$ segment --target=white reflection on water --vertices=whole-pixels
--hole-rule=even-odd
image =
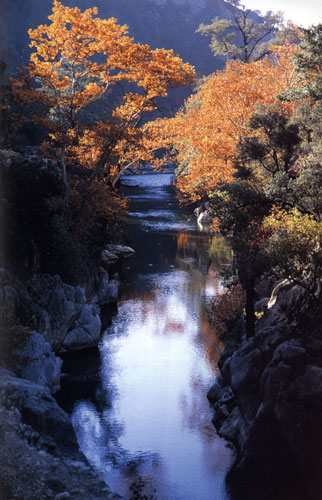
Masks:
[[[146,281],[146,292],[140,297],[126,297],[119,305],[119,311],[103,338],[101,347],[102,365],[102,384],[107,394],[114,387],[113,406],[100,416],[93,406],[80,402],[74,413],[74,419],[82,447],[90,461],[105,475],[107,484],[125,494],[124,479],[130,483],[131,463],[136,463],[133,478],[138,474],[148,478],[157,489],[159,499],[163,498],[168,500],[193,499],[203,500],[215,498],[221,500],[225,498],[223,483],[224,474],[230,461],[230,452],[216,435],[211,422],[211,415],[206,398],[206,393],[214,379],[216,365],[210,361],[200,310],[200,295],[191,293],[190,273],[174,269],[171,273],[140,278]],[[112,442],[108,434],[116,428],[120,431]],[[111,456],[114,452],[116,465],[114,469]]]
[[[217,373],[217,361],[222,347],[209,323],[206,307],[211,297],[221,289],[215,269],[209,265],[209,237],[183,231],[190,223],[173,215],[168,205],[168,178],[160,174],[138,177],[141,188],[140,198],[133,206],[132,219],[139,219],[140,227],[136,231],[136,254],[131,260],[128,272],[133,276],[123,291],[117,314],[103,336],[100,347],[101,359],[101,382],[103,397],[96,405],[91,401],[79,401],[76,405],[72,417],[81,448],[90,462],[94,464],[112,490],[117,491],[129,498],[128,485],[140,475],[156,490],[158,500],[225,500],[224,477],[233,457],[223,441],[218,438],[211,422],[212,415],[205,396]],[[152,196],[148,197],[150,185],[156,186]],[[166,233],[170,226],[172,230],[178,227],[178,232]],[[146,234],[147,224],[151,224],[151,233]],[[147,221],[147,214],[155,214],[151,221]]]

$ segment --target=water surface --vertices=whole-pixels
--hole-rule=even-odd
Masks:
[[[122,278],[122,289],[117,313],[103,335],[98,356],[94,349],[79,368],[79,387],[73,389],[74,399],[72,418],[81,449],[111,488],[130,499],[129,486],[141,476],[146,485],[142,491],[160,500],[226,500],[224,476],[232,461],[232,455],[224,440],[218,437],[211,422],[211,412],[205,395],[217,375],[217,362],[222,346],[209,324],[207,309],[210,300],[221,289],[217,272],[229,259],[229,252],[215,242],[216,258],[212,261],[209,254],[210,235],[197,229],[194,216],[190,219],[177,204],[172,185],[173,174],[150,174],[126,178],[125,182],[139,184],[135,189],[125,189],[125,194],[131,198],[129,239],[137,254],[125,262]]]

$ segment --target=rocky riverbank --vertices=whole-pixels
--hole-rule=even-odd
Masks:
[[[245,339],[243,317],[236,321],[226,340],[226,346],[219,362],[220,374],[207,396],[214,410],[213,422],[220,435],[233,443],[236,450],[236,461],[227,478],[227,484],[233,499],[262,500],[270,499],[315,500],[321,499],[322,483],[320,470],[322,453],[322,321],[321,313],[313,311],[311,299],[303,288],[285,283],[271,302],[266,297],[257,304],[258,311],[262,311],[261,318],[257,322],[255,338]]]
[[[83,285],[73,286],[64,283],[60,276],[38,275],[22,280],[14,277],[2,268],[0,272],[1,283],[0,292],[1,308],[18,314],[25,327],[18,326],[21,342],[6,338],[1,338],[5,348],[9,344],[14,347],[4,368],[0,368],[0,495],[2,500],[64,499],[68,498],[94,500],[122,498],[111,492],[79,450],[75,433],[69,417],[59,406],[53,396],[59,389],[63,361],[60,356],[66,352],[89,348],[98,345],[102,329],[101,308],[113,310],[117,301],[119,284],[118,274],[109,272],[117,262],[133,253],[132,249],[119,245],[110,245],[102,251],[102,267],[98,268],[91,281]]]

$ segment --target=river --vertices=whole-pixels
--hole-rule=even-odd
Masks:
[[[217,361],[223,346],[209,325],[207,310],[209,302],[221,287],[217,272],[229,259],[229,252],[219,239],[213,245],[213,258],[209,256],[210,236],[197,227],[195,218],[188,215],[179,207],[175,197],[171,173],[148,173],[137,177],[128,177],[123,181],[139,186],[123,190],[130,200],[129,241],[137,253],[124,263],[121,279],[122,283],[117,311],[104,331],[98,348],[68,357],[64,365],[63,396],[70,412],[81,450],[113,491],[130,498],[130,486],[136,483],[141,493],[160,500],[227,500],[223,479],[233,460],[233,454],[226,442],[218,437],[211,422],[212,413],[205,395],[217,376]]]

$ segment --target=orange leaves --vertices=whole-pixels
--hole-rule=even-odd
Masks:
[[[231,180],[234,172],[234,163],[236,156],[236,147],[241,139],[250,133],[248,127],[249,120],[258,105],[263,105],[267,107],[277,101],[276,95],[287,88],[292,78],[293,72],[293,65],[291,59],[292,48],[288,46],[283,50],[279,48],[271,57],[260,61],[247,64],[239,62],[228,62],[224,71],[218,72],[205,79],[198,93],[190,97],[187,102],[184,110],[177,114],[175,118],[163,121],[163,129],[175,147],[177,160],[180,166],[181,174],[178,179],[177,185],[183,197],[193,201],[200,199],[216,188],[218,182]],[[280,104],[282,111],[288,112],[290,105]]]
[[[215,296],[211,303],[212,323],[218,335],[222,336],[226,334],[228,330],[227,327],[227,323],[242,314],[246,301],[246,295],[245,291],[239,283],[237,286],[233,286],[219,295]]]
[[[13,93],[18,101],[30,106],[29,115],[40,125],[48,130],[51,144],[59,150],[65,187],[67,186],[66,173],[66,161],[70,163],[75,161],[86,169],[91,169],[114,186],[123,170],[142,162],[152,160],[152,153],[158,144],[154,130],[140,124],[143,113],[146,123],[146,114],[156,109],[156,98],[166,96],[168,87],[187,85],[193,81],[195,74],[193,67],[185,63],[170,50],[160,49],[152,50],[150,46],[136,43],[127,35],[129,27],[118,25],[116,18],[104,19],[97,18],[97,8],[88,9],[83,12],[78,8],[70,8],[55,0],[48,25],[42,25],[28,31],[34,52],[31,56],[29,65],[25,68],[25,75],[12,82]],[[105,122],[96,122],[89,127],[78,114],[89,104],[103,96],[111,86],[123,81],[129,90],[123,97],[123,101],[111,110],[102,110],[100,117],[109,115]]]

